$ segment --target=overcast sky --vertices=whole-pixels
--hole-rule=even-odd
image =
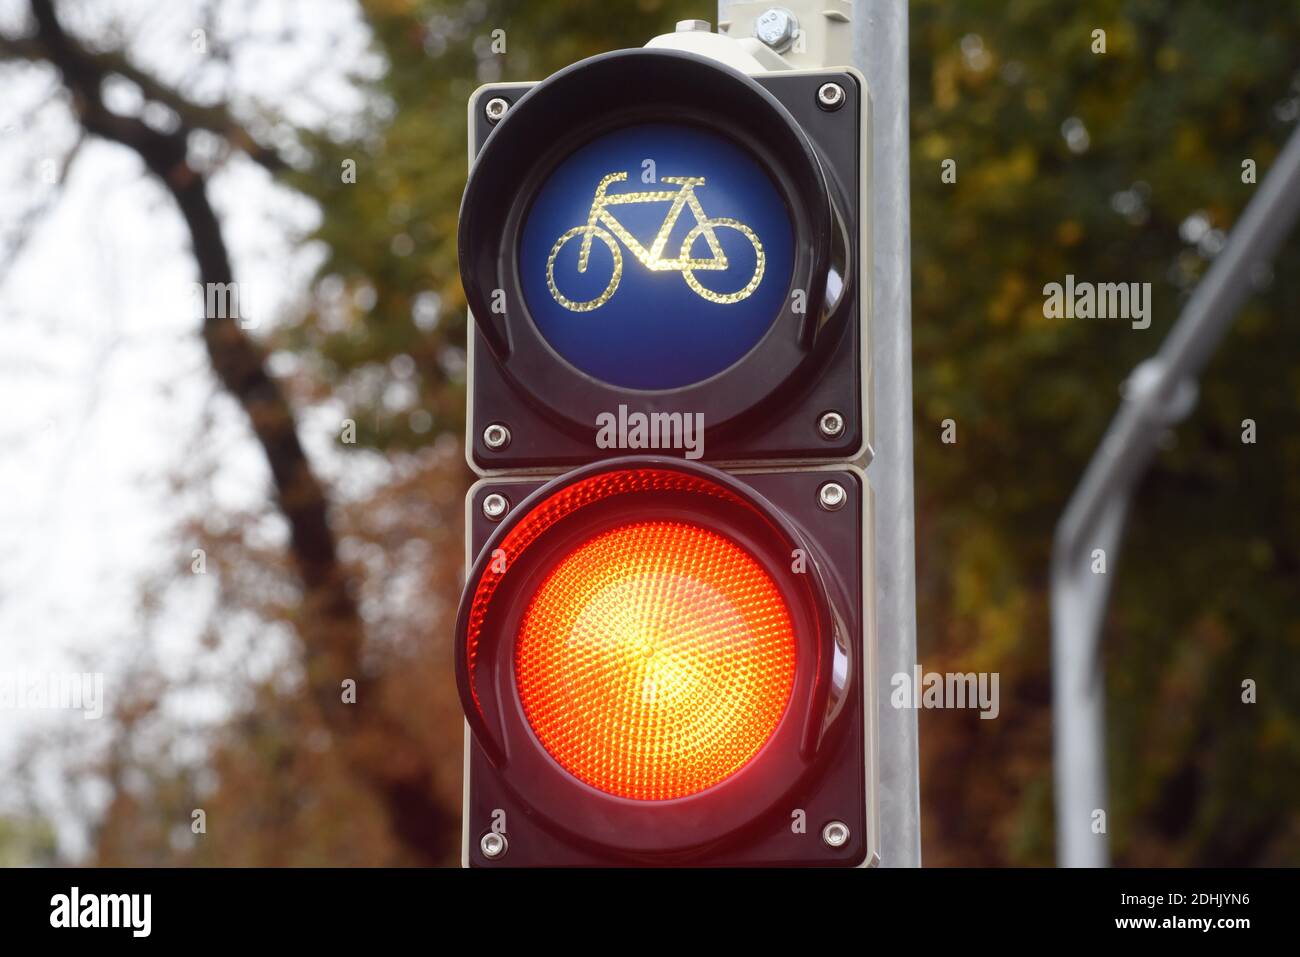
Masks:
[[[162,574],[181,579],[148,646],[163,664],[189,662],[210,601],[210,580],[181,578],[191,558],[176,530],[188,515],[254,506],[265,500],[268,472],[237,407],[216,391],[197,332],[198,315],[188,292],[196,274],[182,222],[164,191],[146,175],[138,158],[124,148],[90,139],[78,151],[62,183],[46,184],[47,160],[60,164],[77,135],[53,71],[0,65],[0,451],[0,671],[103,671],[108,697],[127,657],[141,648],[140,588],[144,579]],[[342,132],[361,116],[365,103],[346,77],[379,68],[365,48],[369,37],[351,0],[299,2],[88,0],[62,4],[65,24],[85,36],[121,35],[136,60],[200,98],[225,95],[245,111],[268,107],[295,123]],[[214,174],[212,193],[241,282],[252,292],[253,316],[264,329],[299,308],[321,252],[299,241],[318,219],[313,204],[271,183],[266,173],[246,160],[234,159]],[[93,723],[69,712],[0,710],[0,782],[21,741],[50,722],[93,739]],[[331,446],[341,414],[321,407],[303,418],[303,440],[327,476],[341,477]],[[138,110],[139,94],[128,84],[115,85],[110,105],[124,113]],[[0,29],[13,34],[25,0],[0,0]],[[58,822],[66,851],[79,851],[76,829],[64,813]],[[53,768],[45,768],[42,798],[57,808]],[[196,479],[189,494],[176,495],[171,479],[178,474]],[[0,815],[11,809],[16,792],[0,783]],[[195,52],[193,30],[206,27],[208,53]],[[18,258],[9,261],[15,235],[30,232]],[[234,56],[224,63],[220,54],[229,39]],[[220,11],[214,22],[201,15],[210,6]]]

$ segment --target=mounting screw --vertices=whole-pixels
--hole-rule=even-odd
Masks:
[[[823,827],[822,835],[823,841],[828,847],[835,848],[843,847],[848,842],[850,835],[850,830],[847,825],[840,821],[831,821]]]
[[[754,36],[771,49],[781,52],[787,49],[793,41],[798,29],[798,23],[795,16],[790,10],[779,7],[772,7],[760,14],[755,21]]]
[[[819,418],[818,427],[820,434],[827,439],[834,439],[843,433],[845,424],[843,417],[839,412],[832,410],[826,412]]]
[[[823,484],[820,488],[818,494],[819,505],[825,510],[832,511],[840,509],[845,503],[847,499],[847,494],[843,486],[834,481]]]
[[[486,858],[495,859],[505,855],[508,849],[508,842],[505,835],[490,830],[480,839],[480,848]]]
[[[489,122],[494,124],[502,119],[510,107],[510,102],[501,97],[492,97],[485,105],[485,115]]]
[[[828,82],[821,85],[817,92],[817,100],[820,107],[828,111],[836,111],[844,105],[846,95],[843,87],[833,82]]]
[[[501,423],[492,423],[485,428],[483,434],[483,441],[490,450],[499,451],[507,447],[511,440],[511,433],[507,426]]]
[[[506,514],[510,506],[505,496],[498,493],[491,493],[484,498],[482,505],[482,510],[485,517],[492,521],[498,521]]]
[[[707,33],[711,32],[711,21],[696,19],[676,21],[675,32],[685,33],[692,32],[702,32]]]

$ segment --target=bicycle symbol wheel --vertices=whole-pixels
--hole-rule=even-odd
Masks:
[[[613,296],[620,282],[623,268],[623,262],[621,252],[615,239],[609,232],[599,227],[590,227],[583,225],[574,227],[561,235],[552,248],[548,257],[546,271],[548,288],[555,300],[562,306],[574,312],[586,312],[594,310],[605,304]],[[555,280],[555,264],[562,248],[570,239],[589,233],[602,241],[609,249],[613,259],[613,269],[612,274],[603,292],[593,299],[585,301],[571,300],[560,291]]]
[[[684,264],[691,260],[691,250],[694,243],[709,228],[732,228],[744,235],[753,246],[756,259],[754,273],[746,285],[736,292],[720,293],[707,288],[697,279],[693,269],[682,268],[683,278],[695,293],[707,301],[719,304],[729,304],[745,300],[759,287],[765,270],[765,255],[757,235],[749,227],[735,219],[725,218],[716,218],[698,222],[687,234],[681,247],[680,260]]]

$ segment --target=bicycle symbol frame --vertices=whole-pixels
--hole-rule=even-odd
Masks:
[[[598,184],[586,223],[569,229],[558,238],[549,253],[546,269],[548,289],[555,300],[566,309],[580,313],[593,311],[608,302],[619,288],[623,270],[623,258],[618,241],[622,242],[641,264],[651,271],[679,271],[692,291],[707,301],[719,304],[732,304],[748,298],[759,286],[765,270],[765,254],[759,238],[750,227],[733,218],[706,216],[694,189],[705,184],[705,177],[663,176],[660,181],[680,187],[675,190],[656,190],[609,194],[610,185],[628,180],[628,172],[606,174]],[[564,296],[555,282],[555,263],[564,245],[579,235],[581,239],[577,269],[580,274],[587,272],[593,238],[599,238],[610,250],[614,267],[610,280],[601,294],[588,301],[575,301]],[[718,293],[703,286],[695,276],[695,271],[726,271],[730,264],[715,233],[719,227],[738,230],[754,247],[756,258],[755,271],[745,286],[733,293]],[[609,208],[614,206],[670,200],[671,205],[648,250],[614,216]],[[684,237],[677,259],[668,259],[663,256],[669,237],[683,210],[688,208],[697,222]],[[710,258],[696,258],[691,255],[692,246],[703,235],[710,250]]]

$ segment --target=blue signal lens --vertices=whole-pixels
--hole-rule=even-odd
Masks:
[[[732,366],[762,339],[785,305],[793,268],[793,231],[787,206],[766,171],[738,145],[702,128],[669,124],[644,124],[606,134],[581,147],[562,162],[541,186],[525,221],[519,251],[519,267],[525,301],[540,333],[560,356],[586,374],[616,387],[652,390],[680,387],[704,380]]]

